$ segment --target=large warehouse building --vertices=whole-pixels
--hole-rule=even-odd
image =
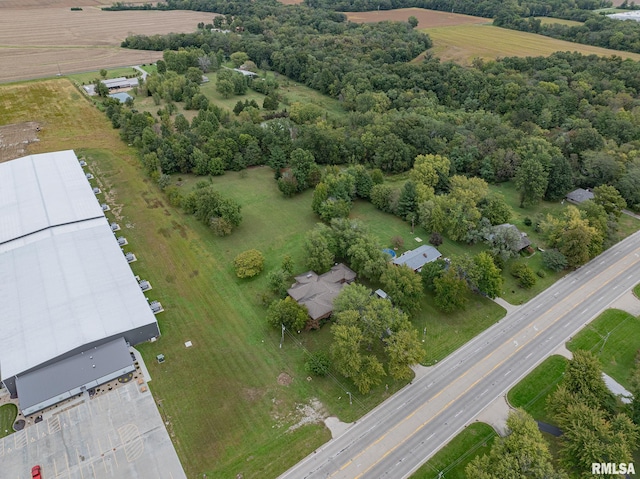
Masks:
[[[74,152],[62,151],[24,157],[0,164],[0,379],[13,396],[18,396],[22,413],[29,415],[135,370],[128,346],[159,337],[157,322],[120,248]]]

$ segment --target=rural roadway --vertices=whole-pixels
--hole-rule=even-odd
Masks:
[[[409,477],[415,470],[479,415],[489,404],[504,394],[524,376],[590,321],[640,281],[640,231],[608,250],[587,264],[567,275],[539,295],[511,313],[453,353],[349,427],[338,437],[325,444],[282,475],[279,479],[401,479]]]

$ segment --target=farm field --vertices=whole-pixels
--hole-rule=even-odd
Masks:
[[[575,26],[582,25],[583,22],[568,20],[550,17],[534,17],[539,20],[540,20],[542,25],[555,24],[560,24],[570,26]]]
[[[405,8],[401,9],[363,12],[344,12],[347,16],[348,20],[357,23],[372,23],[382,21],[406,21],[411,15],[418,19],[418,28],[423,29],[427,28],[453,26],[457,25],[480,24],[491,23],[491,19],[460,14],[417,8]]]
[[[141,51],[119,48],[120,43],[129,33],[148,34],[164,34],[172,32],[193,32],[199,22],[211,22],[213,13],[178,11],[130,11],[106,12],[94,7],[88,7],[81,11],[72,11],[68,8],[10,8],[0,9],[0,83],[55,75],[59,73],[66,74],[153,62],[162,57],[162,52]]]
[[[640,60],[640,54],[625,52],[558,40],[536,34],[500,28],[490,25],[460,25],[456,26],[423,29],[430,35],[434,45],[430,52],[444,61],[453,61],[460,64],[467,65],[471,64],[474,58],[490,60],[512,56],[545,56],[557,51],[574,51],[584,54],[594,54],[604,56],[614,55],[635,60]]]

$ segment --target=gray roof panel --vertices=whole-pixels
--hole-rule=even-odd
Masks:
[[[92,191],[76,156],[72,150],[34,155],[20,158],[0,164],[0,245],[13,240],[50,227],[105,216]]]
[[[133,362],[124,338],[120,338],[110,342],[90,349],[60,361],[18,377],[16,381],[21,410],[28,410],[33,407],[44,403],[48,400],[54,400],[72,391],[77,394],[77,389],[83,386],[94,387],[103,383],[101,379],[114,376],[118,377],[133,369]]]

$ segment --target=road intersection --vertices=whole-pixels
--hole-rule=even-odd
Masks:
[[[361,418],[338,437],[328,442],[281,476],[280,479],[324,478],[343,479],[398,479],[408,477],[497,398],[505,394],[510,388],[574,334],[640,281],[640,231],[619,243],[577,270],[567,275],[535,298],[511,313],[433,367],[425,374]]]

